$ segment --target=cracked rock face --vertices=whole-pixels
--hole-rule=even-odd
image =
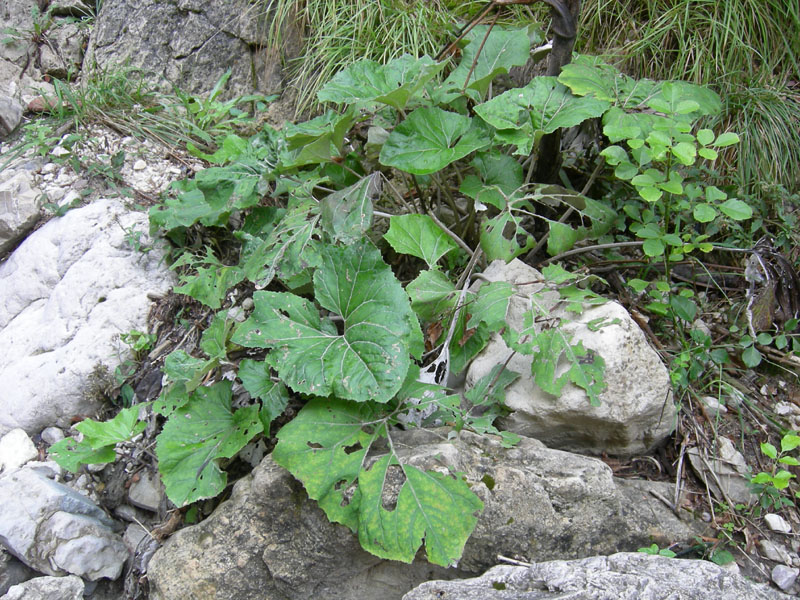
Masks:
[[[99,200],[88,206],[70,211],[62,217],[53,219],[27,238],[0,267],[0,347],[14,349],[0,356],[0,435],[18,427],[32,434],[50,425],[68,426],[73,416],[91,414],[100,404],[104,382],[116,366],[126,358],[127,349],[119,340],[119,335],[133,329],[146,330],[146,319],[151,303],[147,293],[166,293],[175,281],[158,250],[143,254],[135,251],[126,238],[132,230],[148,231],[147,214],[129,210],[117,200]]]
[[[84,64],[97,66],[101,71],[123,63],[142,72],[146,80],[169,89],[171,84],[188,93],[198,94],[207,93],[228,68],[232,72],[223,98],[255,93],[270,94],[281,90],[281,52],[284,59],[298,56],[300,43],[300,32],[282,31],[282,48],[277,50],[268,38],[271,17],[263,8],[247,0],[234,0],[230,2],[210,2],[194,0],[106,0],[98,17]]]

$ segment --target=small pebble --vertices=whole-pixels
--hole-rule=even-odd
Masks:
[[[242,308],[247,311],[252,310],[254,307],[254,302],[252,298],[248,297],[243,300],[241,304]]]
[[[792,587],[800,573],[800,569],[796,568],[791,568],[783,564],[779,564],[774,567],[771,574],[772,580],[779,588],[785,591],[789,590]]]
[[[41,433],[41,437],[43,441],[50,445],[54,444],[64,439],[65,435],[61,429],[57,427],[52,426],[44,429]]]
[[[711,396],[705,396],[701,399],[706,408],[713,414],[726,414],[728,411],[724,404],[720,402],[715,398]]]
[[[774,410],[777,415],[782,416],[793,414],[796,412],[795,407],[793,404],[786,402],[779,402],[774,405]]]
[[[772,561],[785,564],[790,564],[790,558],[788,553],[785,549],[766,539],[764,539],[759,542],[759,546],[764,557]]]
[[[140,159],[133,164],[133,170],[136,171],[141,171],[146,169],[147,168],[147,164],[144,160]]]
[[[792,530],[791,526],[784,518],[779,515],[771,513],[764,516],[764,519],[768,527],[773,531],[785,533],[790,533]]]
[[[38,451],[34,444],[23,429],[17,428],[10,431],[3,436],[0,440],[0,471],[7,471],[19,468],[26,463],[38,457]]]

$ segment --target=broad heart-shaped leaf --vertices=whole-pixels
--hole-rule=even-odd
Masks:
[[[591,95],[600,100],[606,100],[621,108],[630,109],[643,107],[649,99],[659,93],[661,83],[646,79],[636,80],[619,72],[616,68],[601,61],[595,57],[589,56],[579,56],[574,58],[572,62],[563,66],[558,81],[564,84],[577,96],[584,96]]]
[[[425,472],[409,465],[401,465],[394,456],[388,455],[379,459],[359,476],[360,501],[359,539],[363,547],[379,557],[411,563],[424,538],[428,561],[443,566],[450,566],[460,558],[465,544],[477,522],[477,513],[483,509],[483,504],[462,479],[432,471]],[[384,506],[384,502],[389,503],[394,493],[387,488],[401,485],[395,504],[389,511]]]
[[[404,110],[412,98],[422,90],[426,83],[439,73],[447,63],[437,63],[427,56],[418,59],[406,54],[383,65],[376,62],[364,59],[351,65],[338,73],[318,92],[317,96],[320,102],[328,102],[354,104],[367,104],[372,101],[389,105],[400,111]]]
[[[310,301],[288,293],[258,292],[254,294],[255,307],[252,315],[237,328],[232,340],[246,347],[272,348],[273,362],[282,380],[296,392],[318,395],[332,395],[356,401],[376,400],[383,403],[392,398],[403,382],[410,363],[409,353],[420,348],[421,333],[407,296],[376,248],[366,242],[342,248],[326,246],[321,249],[321,265],[313,276],[316,299],[320,306],[343,318],[341,335],[329,317],[321,318],[318,310]]]
[[[479,99],[484,97],[491,81],[499,75],[506,73],[514,66],[522,66],[528,62],[531,42],[526,31],[520,28],[507,30],[495,26],[486,38],[487,26],[477,26],[465,36],[470,40],[462,51],[459,65],[450,74],[439,90],[434,91],[434,97],[438,102],[443,103],[451,100],[459,95],[461,90],[465,88],[478,91]],[[479,56],[476,63],[475,55]]]
[[[147,423],[139,420],[139,411],[147,405],[139,404],[122,410],[112,420],[101,422],[87,419],[76,425],[75,429],[82,433],[85,440],[94,450],[128,440],[143,431]]]
[[[361,239],[372,225],[373,203],[380,195],[382,186],[381,174],[377,172],[363,178],[356,183],[344,189],[328,195],[321,202],[322,206],[321,225],[333,240],[348,244],[354,243]]]
[[[536,77],[525,87],[510,90],[486,102],[475,107],[476,113],[489,124],[499,130],[519,130],[518,134],[522,136],[517,144],[519,149],[528,149],[536,133],[550,133],[560,128],[575,126],[587,119],[601,116],[611,105],[608,101],[590,97],[579,97],[574,95],[554,77]]]
[[[257,434],[263,431],[256,406],[247,406],[231,412],[231,381],[222,381],[210,387],[199,387],[192,395],[188,403],[174,412],[166,422],[156,444],[156,453],[167,496],[178,507],[200,499],[214,497],[224,489],[228,476],[218,467],[217,460],[221,458],[231,458]]]
[[[411,255],[425,260],[429,267],[433,267],[442,256],[458,247],[455,243],[428,215],[410,214],[390,217],[390,227],[384,237],[396,252]]]
[[[427,174],[435,172],[476,150],[487,147],[491,141],[489,130],[482,121],[435,107],[424,107],[416,110],[394,129],[382,147],[379,159],[383,165],[397,168],[408,173],[419,174]]]

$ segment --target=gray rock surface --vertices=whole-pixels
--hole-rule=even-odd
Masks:
[[[70,76],[74,77],[80,70],[83,58],[83,49],[88,39],[88,30],[79,24],[58,20],[55,26],[48,32],[47,41],[40,48],[40,65],[43,72],[53,77],[64,79]]]
[[[458,577],[481,572],[495,564],[497,554],[525,556],[534,559],[571,558],[649,545],[654,538],[689,539],[696,531],[672,515],[651,495],[634,490],[627,495],[616,486],[609,468],[599,460],[546,448],[537,440],[524,439],[516,448],[504,449],[498,441],[462,432],[458,440],[444,442],[442,432],[415,431],[396,434],[396,447],[408,447],[407,462],[426,468],[447,468],[463,473],[485,505],[457,569],[440,569],[419,558],[410,566],[379,559],[361,550],[355,537],[346,527],[330,524],[316,504],[308,499],[301,485],[268,457],[250,475],[236,483],[231,499],[223,503],[208,520],[175,533],[153,557],[148,572],[153,600],[168,600],[191,597],[239,600],[271,598],[291,599],[384,600],[398,597],[425,579]]]
[[[10,133],[16,129],[22,119],[23,109],[22,105],[15,99],[4,95],[0,95],[0,139],[7,137]]]
[[[0,267],[0,346],[15,349],[0,356],[0,434],[19,426],[31,434],[51,425],[68,426],[72,416],[91,414],[102,402],[106,383],[115,366],[126,357],[128,350],[118,339],[119,334],[135,329],[147,330],[146,319],[151,303],[146,294],[167,292],[175,280],[163,261],[163,254],[157,249],[145,254],[135,252],[126,236],[135,229],[147,231],[147,215],[130,211],[119,200],[98,200],[90,205],[70,211],[61,218],[54,218],[27,238]]]
[[[0,477],[0,506],[4,507],[0,515],[0,543],[28,566],[42,573],[56,576],[74,574],[93,581],[105,577],[113,579],[119,576],[128,554],[120,536],[114,530],[115,524],[103,511],[87,498],[68,487],[51,480],[32,469],[21,469]]]
[[[40,218],[39,196],[41,192],[36,188],[30,174],[24,169],[10,169],[0,174],[0,255],[8,251],[29,233]]]
[[[563,325],[565,333],[572,335],[572,343],[582,341],[585,348],[595,351],[604,359],[606,389],[600,396],[601,406],[591,406],[584,391],[568,382],[558,398],[546,393],[533,382],[530,357],[515,353],[507,367],[521,374],[520,378],[506,389],[506,403],[514,412],[502,420],[503,428],[542,441],[550,447],[585,453],[627,456],[647,452],[664,440],[674,429],[677,414],[673,401],[668,371],[639,328],[620,304],[611,301],[585,310],[578,318],[555,305],[551,294],[542,304],[553,316],[574,320]],[[521,332],[524,313],[533,309],[531,301],[521,296],[538,291],[542,287],[528,283],[543,279],[539,272],[518,260],[506,264],[495,260],[483,274],[487,279],[525,285],[510,302],[507,322]],[[505,363],[511,351],[499,335],[493,335],[487,347],[474,359],[467,372],[467,387],[489,373],[496,365]],[[569,369],[566,359],[562,359],[557,376]],[[599,329],[588,324],[605,323]]]
[[[686,453],[690,464],[695,473],[708,487],[711,492],[718,501],[733,504],[751,504],[757,501],[758,497],[752,490],[749,484],[750,470],[743,455],[737,451],[733,443],[727,437],[719,436],[716,441],[716,448],[709,453],[705,447],[693,447],[688,449]]]
[[[64,577],[56,577],[50,576],[38,577],[14,586],[9,589],[8,593],[1,597],[0,600],[82,600],[85,586],[83,580],[79,577],[71,575]]]
[[[223,98],[255,93],[276,93],[282,88],[281,60],[299,55],[299,33],[283,31],[282,49],[277,49],[267,37],[271,17],[265,13],[264,4],[256,4],[247,0],[105,0],[92,35],[84,64],[103,70],[124,64],[141,71],[145,79],[168,90],[174,85],[186,92],[201,94],[208,92],[228,68],[232,73]]]
[[[36,575],[34,571],[15,557],[0,547],[0,595],[5,594],[12,586],[30,579]]]
[[[674,559],[639,553],[619,553],[606,557],[602,556],[572,561],[552,561],[535,564],[529,567],[517,566],[496,566],[480,577],[463,581],[429,581],[403,596],[403,600],[705,600],[712,598],[731,600],[788,600],[789,596],[748,580],[708,561]]]

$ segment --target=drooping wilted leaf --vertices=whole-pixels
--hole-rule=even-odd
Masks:
[[[356,183],[344,189],[328,195],[322,201],[321,224],[323,229],[333,240],[346,244],[351,244],[361,240],[372,225],[373,203],[379,196],[381,192],[381,174],[376,172],[360,180]]]

